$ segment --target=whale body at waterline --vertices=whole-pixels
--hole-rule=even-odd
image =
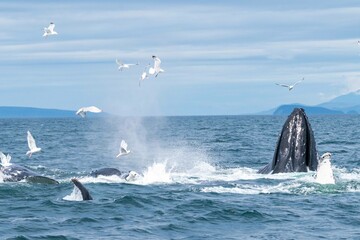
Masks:
[[[137,179],[140,175],[137,172],[133,171],[126,171],[128,172],[121,171],[115,168],[100,168],[102,169],[95,170],[90,173],[90,176],[97,178],[97,177],[102,176],[116,176],[126,180],[127,181],[133,181]]]
[[[19,165],[13,164],[6,166],[1,166],[0,169],[3,179],[4,182],[15,182],[24,181],[34,183],[56,184],[60,183],[59,182],[53,179],[43,176],[40,175],[25,167]]]

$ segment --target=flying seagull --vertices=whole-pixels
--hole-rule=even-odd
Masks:
[[[8,155],[3,154],[5,153],[0,152],[1,165],[5,167],[5,166],[9,166],[11,165],[10,160],[11,162],[11,157],[8,153]]]
[[[36,144],[35,140],[30,132],[31,131],[27,131],[27,139],[28,143],[29,151],[27,151],[26,155],[28,155],[30,159],[30,157],[31,157],[33,153],[40,152],[41,150],[41,148],[38,148],[36,145]]]
[[[91,107],[83,107],[79,109],[76,113],[76,115],[79,115],[84,118],[85,117],[87,112],[99,113],[103,111],[102,110],[94,106],[89,106]]]
[[[133,64],[126,64],[121,62],[120,60],[116,59],[116,62],[118,66],[118,70],[122,71],[124,68],[130,69],[129,68],[131,67],[129,66],[139,65],[139,63]]]
[[[164,70],[160,68],[161,62],[161,61],[158,57],[154,56],[151,57],[154,59],[154,67],[149,68],[149,73],[150,75],[154,75],[155,73],[155,77],[157,77],[159,73],[164,72]]]
[[[44,31],[43,37],[46,37],[52,35],[57,35],[58,33],[54,31],[55,24],[51,22],[47,28],[45,26]]]
[[[150,65],[149,63],[145,68],[142,74],[141,75],[139,83],[139,88],[140,86],[142,81],[147,78],[149,77],[147,73],[147,69]]]
[[[303,79],[297,82],[292,85],[283,84],[275,83],[277,85],[288,88],[289,91],[291,91],[296,85],[304,80],[304,78],[301,78]]]
[[[130,153],[130,150],[127,149],[128,145],[124,140],[122,140],[120,145],[119,154],[115,157],[117,158],[123,155],[126,155]]]

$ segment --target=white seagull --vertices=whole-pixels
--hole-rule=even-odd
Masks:
[[[3,154],[5,153],[0,152],[1,165],[5,167],[5,166],[9,166],[11,165],[10,160],[11,162],[11,157],[8,153],[8,155]]]
[[[283,84],[275,83],[277,85],[288,88],[289,91],[291,91],[296,85],[304,80],[304,78],[301,79],[301,80],[297,82],[292,85]]]
[[[119,154],[115,157],[117,158],[123,155],[126,155],[130,153],[130,150],[127,149],[128,145],[124,140],[122,140],[120,145]]]
[[[85,117],[87,112],[99,113],[103,111],[102,110],[94,106],[89,106],[91,107],[83,107],[79,109],[76,113],[76,115],[79,115],[84,118]]]
[[[150,65],[149,63],[145,68],[140,78],[139,84],[139,88],[140,86],[142,81],[147,78],[149,77],[147,73],[147,69]]]
[[[55,24],[51,22],[47,28],[45,26],[44,31],[43,37],[46,37],[52,35],[57,35],[58,33],[54,31]]]
[[[320,159],[318,165],[317,169],[316,178],[315,179],[317,183],[324,184],[335,184],[335,180],[333,175],[333,171],[331,167],[331,153],[327,152],[328,153],[323,154]]]
[[[28,155],[30,159],[30,157],[31,157],[33,153],[40,152],[41,150],[41,148],[38,148],[36,145],[35,139],[33,137],[30,132],[31,131],[27,131],[27,139],[28,143],[29,151],[27,151],[26,155]]]
[[[133,64],[126,64],[121,62],[120,60],[116,59],[116,62],[118,66],[118,70],[122,71],[124,68],[130,69],[129,68],[131,67],[129,66],[139,65],[139,63]]]
[[[164,70],[160,68],[161,62],[161,61],[158,57],[154,56],[151,57],[154,59],[154,67],[149,68],[149,73],[150,75],[154,75],[154,73],[156,78],[158,74],[162,72],[164,72]]]

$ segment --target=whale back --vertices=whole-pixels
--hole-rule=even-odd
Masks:
[[[115,168],[100,168],[102,169],[95,170],[90,173],[90,176],[94,177],[98,177],[99,175],[106,176],[111,176],[115,175],[120,177],[120,176],[124,175],[122,174],[124,173],[119,170]]]
[[[59,183],[55,180],[47,177],[41,176],[29,169],[25,167],[18,165],[14,164],[10,164],[12,165],[0,167],[0,170],[3,175],[3,177],[5,182],[18,182],[24,180],[28,182],[35,183],[55,184]]]

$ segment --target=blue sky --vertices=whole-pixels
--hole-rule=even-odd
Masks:
[[[270,0],[246,1],[57,1],[0,1],[0,106],[26,106],[63,109],[76,109],[83,106],[95,105],[108,112],[124,115],[189,115],[242,114],[255,113],[288,103],[318,104],[338,96],[360,88],[360,47],[357,43],[360,38],[360,1],[323,0],[313,1],[274,1]],[[152,63],[151,55],[159,56],[166,72],[155,78],[147,79],[139,89],[138,80],[145,64]],[[140,62],[140,66],[121,72],[117,71],[116,58],[129,62]],[[43,30],[52,20],[56,25],[55,29],[60,35],[42,38]],[[273,83],[294,83],[302,78],[306,79],[291,92]]]

